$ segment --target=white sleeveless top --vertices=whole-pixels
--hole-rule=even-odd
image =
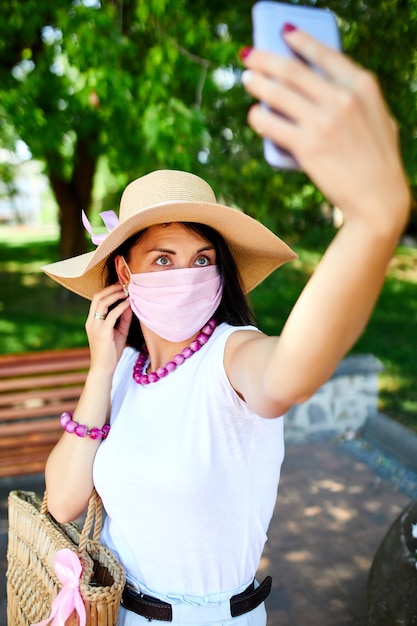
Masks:
[[[233,327],[221,323],[205,346],[176,370],[154,384],[141,386],[132,379],[132,369],[138,353],[130,347],[125,349],[114,376],[112,397],[111,430],[108,438],[99,447],[94,464],[94,483],[103,501],[107,514],[101,539],[119,558],[125,567],[128,575],[148,588],[164,594],[180,594],[184,596],[204,596],[237,589],[252,580],[258,567],[276,498],[281,465],[284,457],[283,419],[265,419],[254,414],[232,389],[224,370],[223,359],[227,338],[235,331],[254,327]]]

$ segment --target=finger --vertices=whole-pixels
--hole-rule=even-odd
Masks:
[[[117,283],[104,289],[93,297],[89,313],[88,319],[92,320],[97,319],[101,321],[100,317],[107,315],[110,306],[119,300],[126,298],[123,289],[119,283]]]
[[[253,105],[249,111],[248,116],[248,122],[255,132],[261,136],[269,139],[278,145],[287,150],[294,152],[294,145],[297,145],[299,135],[297,126],[281,116],[277,115],[261,105]]]
[[[95,321],[86,321],[86,328],[91,351],[95,354],[111,354],[113,346],[119,343],[118,339],[122,338],[124,343],[128,334],[132,313],[130,307],[130,303],[126,300],[121,302],[113,309],[109,312],[105,320]]]
[[[117,321],[127,310],[131,310],[130,306],[130,302],[126,299],[122,300],[124,301],[118,303],[115,307],[110,310],[106,317],[105,321],[107,325],[114,327]]]
[[[253,96],[267,105],[276,112],[287,117],[287,121],[297,122],[309,116],[313,113],[313,107],[311,102],[297,92],[289,88],[282,83],[272,80],[264,75],[255,72],[251,70],[246,70],[242,75],[242,83],[249,94]]]
[[[334,83],[346,86],[352,85],[360,70],[359,66],[348,57],[339,51],[329,47],[321,43],[300,29],[297,29],[283,34],[284,38],[293,51],[298,54],[310,64],[322,70]]]
[[[128,302],[126,302],[126,308],[120,314],[120,321],[117,330],[122,336],[127,337],[130,326],[132,320],[133,312]]]
[[[255,77],[261,75],[287,87],[295,91],[312,102],[321,102],[334,96],[335,86],[324,77],[320,75],[305,63],[295,58],[291,58],[281,57],[275,54],[269,52],[257,50],[253,50],[245,62],[246,67],[250,70]],[[245,73],[242,73],[242,79],[245,89],[248,88],[245,82]],[[258,94],[252,93],[255,97],[259,98]]]

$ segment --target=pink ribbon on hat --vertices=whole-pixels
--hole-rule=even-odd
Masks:
[[[108,231],[111,232],[119,223],[118,217],[114,211],[110,210],[111,211],[104,211],[99,214],[103,221]],[[107,237],[108,233],[96,234],[93,233],[92,227],[84,211],[82,211],[82,221],[84,226],[87,231],[91,236],[92,243],[98,245]]]
[[[52,603],[51,614],[47,619],[30,626],[45,626],[51,622],[51,626],[65,626],[66,621],[74,610],[78,614],[80,626],[85,626],[86,622],[86,612],[83,600],[80,593],[80,578],[82,571],[81,563],[76,553],[67,548],[59,550],[56,554],[54,564],[55,573],[63,586],[57,596]]]

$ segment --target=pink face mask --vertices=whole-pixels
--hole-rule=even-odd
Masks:
[[[223,284],[216,264],[207,267],[178,269],[134,274],[130,273],[129,298],[132,310],[143,324],[162,338],[172,342],[180,342],[190,338],[198,332],[212,316],[218,307],[222,298]]]

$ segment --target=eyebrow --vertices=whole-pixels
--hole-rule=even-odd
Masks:
[[[165,248],[159,247],[155,247],[148,250],[146,250],[146,253],[158,252],[170,254],[175,255],[176,251]],[[198,254],[202,252],[207,251],[215,250],[215,247],[212,245],[207,245],[197,250],[196,253]]]

